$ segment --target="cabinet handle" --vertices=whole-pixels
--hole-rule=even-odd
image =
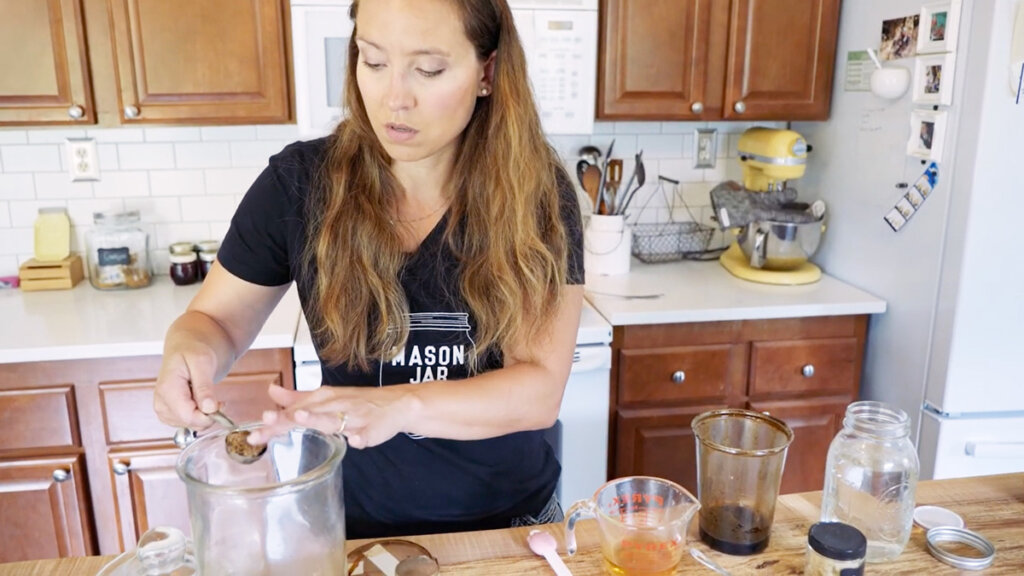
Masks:
[[[684,382],[686,377],[685,372],[680,370],[673,373],[672,376],[672,381],[677,384],[680,384]]]
[[[734,111],[739,114],[742,114],[746,112],[746,105],[743,101],[739,101],[734,104]]]
[[[115,461],[112,466],[114,474],[123,476],[127,474],[129,470],[129,464],[125,462],[121,461]]]
[[[691,112],[695,114],[701,114],[704,110],[704,106],[702,102],[694,102],[691,106]]]
[[[813,364],[807,364],[802,367],[801,372],[804,377],[809,378],[814,376],[815,372],[815,368]]]
[[[140,114],[140,111],[138,107],[131,105],[124,107],[124,116],[129,119],[139,118]]]
[[[68,108],[68,113],[69,117],[76,120],[84,117],[85,112],[83,107],[78,105],[73,105]]]
[[[70,478],[70,474],[67,470],[61,469],[56,469],[52,474],[53,480],[58,483],[62,483],[66,481]]]

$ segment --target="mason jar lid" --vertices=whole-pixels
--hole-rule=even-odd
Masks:
[[[197,259],[195,252],[190,252],[179,254],[173,253],[169,255],[170,263],[175,264],[185,264],[195,262]]]
[[[194,253],[195,247],[193,243],[189,242],[176,242],[169,245],[169,250],[171,254],[179,254]]]
[[[865,557],[867,546],[866,538],[860,530],[851,525],[839,522],[819,522],[811,526],[808,533],[808,542],[812,549],[819,554],[830,559],[842,561],[847,560],[857,560]]]
[[[133,210],[129,211],[122,211],[96,212],[92,215],[95,226],[121,226],[131,224],[138,223],[140,219],[140,214],[138,210]]]
[[[207,262],[211,262],[215,261],[217,255],[217,251],[203,251],[199,253],[199,259]]]

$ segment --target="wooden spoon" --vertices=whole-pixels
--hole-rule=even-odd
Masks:
[[[595,213],[599,213],[602,206],[598,198],[601,180],[601,171],[597,166],[589,165],[584,172],[583,177],[583,186],[593,204]]]

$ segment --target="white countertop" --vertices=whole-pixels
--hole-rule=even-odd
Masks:
[[[132,290],[103,291],[93,288],[86,279],[72,290],[28,292],[17,290],[0,290],[0,318],[3,324],[0,334],[0,363],[156,355],[162,354],[164,336],[170,324],[184,311],[201,285],[175,286],[167,276],[156,276],[151,286]],[[300,311],[299,299],[293,285],[270,316],[251,347],[255,349],[292,347]]]
[[[716,261],[706,262],[687,261],[670,263],[646,264],[633,259],[629,274],[609,276],[587,276],[587,300],[614,326],[629,325],[842,315],[885,313],[886,301],[825,274],[817,283],[797,286],[777,286],[754,283],[734,277]],[[630,295],[662,294],[657,298],[629,299],[605,294]]]

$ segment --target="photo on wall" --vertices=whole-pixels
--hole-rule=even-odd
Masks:
[[[944,2],[927,4],[922,7],[919,19],[921,30],[917,37],[917,45],[916,50],[918,54],[928,54],[948,52],[955,52],[956,48],[961,8],[961,0],[948,0]]]
[[[892,60],[913,57],[916,53],[916,49],[918,41],[918,26],[920,14],[883,21],[881,43],[879,51],[879,57],[884,60]]]
[[[955,58],[955,53],[945,53],[947,54],[919,55],[915,62],[913,85],[913,102],[918,104],[951,105],[954,80]]]
[[[911,114],[911,126],[910,135],[907,146],[908,155],[928,160],[941,161],[947,114],[945,111],[913,110]]]

